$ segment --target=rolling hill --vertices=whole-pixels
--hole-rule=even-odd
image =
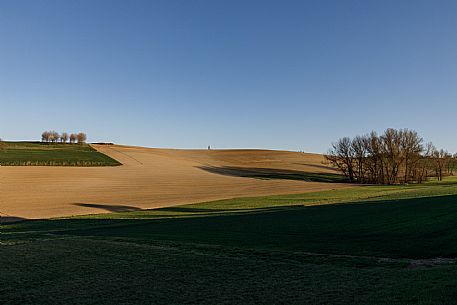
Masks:
[[[114,145],[91,145],[98,151],[122,163],[120,167],[43,167],[39,166],[27,167],[1,167],[0,172],[0,181],[2,192],[0,212],[11,219],[23,218],[28,219],[56,217],[118,211],[128,211],[231,198],[281,194],[302,193],[344,187],[344,184],[327,182],[338,182],[342,180],[335,171],[324,164],[322,155],[270,150],[191,150],[159,149]]]

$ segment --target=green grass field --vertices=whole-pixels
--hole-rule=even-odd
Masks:
[[[126,212],[61,219],[24,222],[2,225],[0,239],[0,304],[330,304],[455,304],[457,297],[457,179],[449,178],[442,183],[432,182],[422,185],[398,186],[362,186],[346,189],[296,195],[233,199],[145,211]]]
[[[119,162],[97,151],[87,144],[55,144],[36,142],[0,142],[0,165],[3,166],[113,166],[120,165]]]

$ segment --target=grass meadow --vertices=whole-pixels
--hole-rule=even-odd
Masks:
[[[0,142],[0,165],[3,166],[113,166],[120,165],[119,162],[97,151],[88,144],[70,144],[56,143],[56,144],[37,142]]]
[[[189,304],[454,304],[457,297],[457,179],[450,178],[443,182],[432,182],[422,185],[398,186],[365,186],[307,194],[233,199],[151,210],[111,213],[69,218],[22,222],[2,225],[0,239],[0,304],[81,304],[85,303],[108,304]],[[113,207],[106,205],[106,211],[112,211]]]

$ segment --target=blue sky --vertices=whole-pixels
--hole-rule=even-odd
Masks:
[[[91,141],[110,141],[118,143],[156,147],[204,148],[208,145],[218,148],[268,148],[325,152],[333,141],[343,136],[383,130],[389,127],[414,129],[437,145],[456,152],[457,76],[457,1],[368,1],[320,0],[312,1],[188,0],[144,1],[88,0],[82,1],[0,0],[0,137],[9,140],[39,139],[42,130],[85,131]]]

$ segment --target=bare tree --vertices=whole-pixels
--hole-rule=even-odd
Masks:
[[[421,158],[421,153],[423,152],[424,148],[422,144],[423,140],[422,138],[418,136],[417,132],[411,130],[405,129],[401,131],[402,140],[401,143],[401,149],[403,153],[405,166],[404,173],[404,183],[408,183],[409,177],[411,176],[411,172],[415,165]]]
[[[62,132],[62,134],[57,133],[59,132],[53,131],[44,131],[41,138],[43,142],[48,142],[57,143],[55,142],[67,143],[68,141],[73,144],[74,143],[78,142],[79,143],[84,143],[88,139],[87,138],[86,134],[81,132],[77,134],[75,133],[71,133],[70,135],[66,132]]]
[[[445,161],[446,171],[446,175],[451,176],[453,175],[453,172],[456,165],[455,161],[455,157],[452,154],[448,153],[445,158],[446,159]]]
[[[381,184],[385,182],[384,177],[384,161],[382,149],[382,143],[380,137],[373,131],[369,136],[366,142],[367,148],[367,157],[365,160],[366,165],[365,165],[368,170],[368,181],[374,183],[379,183]]]
[[[388,184],[392,184],[397,182],[398,175],[400,168],[400,166],[403,161],[403,157],[400,151],[401,139],[401,132],[395,129],[389,128],[385,132],[381,137],[383,154],[385,159],[384,167],[386,178]]]
[[[62,132],[60,136],[60,140],[62,143],[66,143],[68,141],[69,137],[68,133],[66,132]]]
[[[42,133],[41,140],[42,138],[42,142],[49,142],[50,140],[50,133],[49,131],[45,131]]]
[[[415,180],[419,183],[421,183],[426,180],[429,175],[429,171],[433,168],[432,160],[433,158],[433,154],[436,149],[432,142],[428,142],[425,146],[425,148],[422,154],[421,158],[417,164],[415,169],[413,170],[415,178]]]
[[[77,139],[78,143],[80,143],[81,144],[86,142],[87,138],[86,134],[81,132],[77,134]]]
[[[450,159],[448,169],[448,174],[452,176],[454,175],[454,171],[457,167],[457,153],[450,157]]]
[[[77,134],[72,133],[71,135],[70,133],[69,140],[72,145],[73,144],[76,142],[77,138]]]
[[[433,152],[433,159],[435,166],[435,176],[437,177],[438,181],[442,181],[443,179],[443,171],[445,170],[446,164],[446,160],[448,153],[448,152],[442,149],[440,150],[435,149]]]
[[[354,160],[355,154],[352,145],[352,141],[349,137],[344,137],[337,142],[332,144],[332,148],[329,152],[325,157],[332,165],[336,167],[348,178],[350,182],[355,182],[354,175]]]
[[[351,142],[351,148],[353,152],[354,156],[355,168],[354,175],[356,176],[356,180],[360,182],[364,182],[366,168],[365,170],[365,162],[367,154],[368,148],[368,140],[369,142],[368,136],[356,136]]]
[[[50,134],[49,139],[52,143],[56,143],[59,140],[60,136],[58,132],[54,131],[50,131],[49,134]]]
[[[430,142],[424,146],[422,138],[414,131],[406,129],[387,129],[380,137],[373,131],[370,135],[358,136],[352,139],[345,137],[334,143],[326,156],[327,160],[347,177],[350,182],[388,184],[416,182],[421,183],[426,180],[430,173],[434,172],[438,179],[442,180],[444,175],[451,175],[457,164],[457,156],[453,156],[442,150],[438,151]]]

